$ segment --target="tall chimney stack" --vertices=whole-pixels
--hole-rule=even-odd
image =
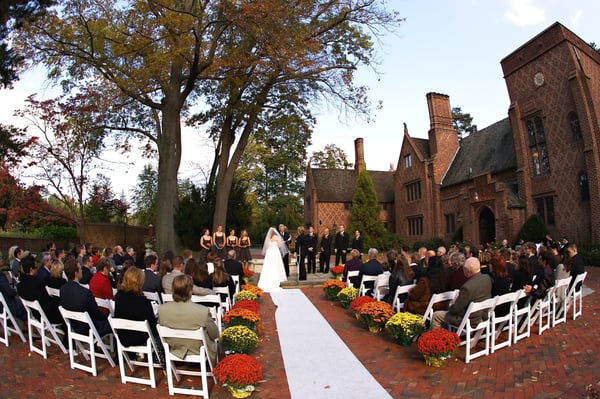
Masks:
[[[364,154],[363,139],[361,138],[357,138],[354,143],[355,143],[355,170],[358,172],[362,169],[366,168],[366,166],[364,158]]]

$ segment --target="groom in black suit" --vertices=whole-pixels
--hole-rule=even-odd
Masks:
[[[348,235],[345,231],[345,226],[340,224],[340,231],[336,234],[334,244],[334,250],[336,255],[335,258],[335,265],[339,265],[341,259],[341,263],[344,264],[346,263],[346,255],[347,249],[349,245],[349,239]]]
[[[289,243],[291,242],[291,236],[287,230],[286,226],[282,224],[279,224],[278,229],[280,235],[284,244],[285,244],[288,249],[288,251],[286,251],[286,254],[282,256],[285,272],[287,277],[289,277]]]

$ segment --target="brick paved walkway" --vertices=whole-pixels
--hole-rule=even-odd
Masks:
[[[443,398],[462,397],[485,398],[582,398],[587,384],[594,384],[600,390],[600,354],[600,339],[597,334],[600,329],[600,268],[586,268],[589,274],[585,284],[596,292],[584,298],[583,317],[568,321],[538,336],[535,328],[532,337],[489,356],[476,359],[465,365],[462,352],[443,369],[427,367],[415,347],[402,347],[394,344],[386,334],[371,334],[346,310],[337,303],[327,301],[319,288],[307,288],[303,290],[348,346],[393,398]],[[69,369],[68,357],[58,351],[55,346],[50,347],[48,360],[29,353],[27,345],[12,338],[10,348],[0,346],[0,397],[8,399],[17,398],[140,398],[151,399],[168,397],[165,377],[159,375],[158,387],[154,389],[136,384],[121,384],[118,368],[110,368],[105,360],[99,359],[99,374],[96,378],[84,372]],[[265,372],[265,380],[251,397],[259,399],[290,398],[274,318],[275,307],[267,294],[261,301],[261,314],[264,326],[259,347],[251,354],[259,359]],[[209,382],[211,386],[211,398],[223,399],[232,397],[227,392]],[[333,357],[331,367],[336,367]]]

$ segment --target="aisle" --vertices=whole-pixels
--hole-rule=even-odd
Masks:
[[[338,398],[350,399],[355,398],[392,398],[387,392],[372,376],[347,347],[314,306],[299,289],[288,289],[270,294],[277,307],[276,320],[284,364],[292,399],[319,398],[333,399]]]

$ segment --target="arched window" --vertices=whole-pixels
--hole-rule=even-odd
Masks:
[[[544,127],[542,118],[539,116],[535,116],[525,121],[526,128],[534,176],[550,174],[550,169],[549,158],[546,145]]]
[[[578,141],[582,139],[582,135],[580,122],[578,116],[576,112],[570,112],[568,115],[568,120],[573,139],[574,141]]]
[[[580,192],[580,199],[583,201],[587,201],[590,199],[589,186],[588,182],[587,173],[583,172],[578,175],[578,181]]]

